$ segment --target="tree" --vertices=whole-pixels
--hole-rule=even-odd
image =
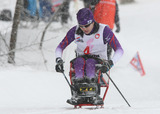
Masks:
[[[15,60],[15,51],[14,51],[16,47],[17,36],[19,21],[20,23],[20,13],[22,4],[21,6],[21,0],[17,0],[15,10],[13,22],[11,36],[10,41],[9,54],[8,59],[8,63],[14,64],[15,62],[14,58]]]

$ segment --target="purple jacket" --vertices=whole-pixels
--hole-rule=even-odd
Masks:
[[[123,50],[119,42],[114,34],[108,26],[105,26],[103,33],[103,40],[104,44],[108,43],[113,49],[115,53],[114,54],[112,60],[114,64],[118,61],[123,54]],[[72,42],[75,40],[76,28],[78,26],[75,26],[69,30],[64,38],[60,43],[56,49],[56,58],[58,57],[62,57],[63,50]],[[93,30],[92,30],[90,34],[92,34]],[[95,28],[96,27],[92,28],[95,29]]]

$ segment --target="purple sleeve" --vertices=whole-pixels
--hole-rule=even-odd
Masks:
[[[62,57],[63,50],[72,42],[76,39],[75,38],[76,26],[75,26],[69,30],[64,38],[57,47],[55,52],[56,56],[56,59],[58,57]]]
[[[112,47],[115,52],[113,56],[112,60],[114,64],[118,61],[123,54],[123,50],[119,42],[114,34],[111,29],[107,26],[104,28],[103,37],[103,38],[105,45],[107,43]]]

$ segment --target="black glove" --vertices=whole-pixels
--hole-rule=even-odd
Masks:
[[[116,31],[115,32],[119,33],[120,31],[120,24],[118,23],[116,23]]]
[[[56,72],[60,72],[63,73],[64,72],[63,65],[64,62],[63,61],[59,56],[57,59],[56,57],[56,63],[57,63],[55,68]]]
[[[113,65],[113,61],[111,60],[105,60],[107,61],[103,61],[101,69],[102,74],[103,73],[105,73],[109,71]]]

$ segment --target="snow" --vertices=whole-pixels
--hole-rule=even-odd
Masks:
[[[75,13],[79,8],[83,7],[80,0],[78,4],[71,3],[71,7],[77,10],[70,10],[72,17],[68,24],[63,26],[58,23],[53,23],[45,35],[45,41],[42,52],[38,49],[40,45],[36,45],[40,40],[42,33],[46,24],[42,22],[39,24],[38,28],[20,28],[18,32],[18,40],[17,49],[27,46],[28,47],[22,50],[18,50],[16,53],[16,65],[7,64],[6,60],[7,56],[1,56],[0,61],[0,114],[76,114],[74,113],[81,114],[83,113],[88,114],[102,114],[106,113],[111,114],[156,114],[160,113],[160,80],[159,73],[160,55],[158,51],[160,48],[160,36],[159,27],[160,13],[159,0],[136,0],[136,2],[131,4],[119,5],[120,13],[121,32],[119,34],[115,33],[121,44],[124,49],[124,54],[120,61],[111,69],[111,77],[131,105],[129,108],[126,103],[115,88],[111,82],[104,104],[104,108],[100,109],[95,109],[95,107],[82,107],[82,109],[75,109],[65,101],[71,97],[70,89],[67,84],[67,83],[62,74],[56,73],[54,69],[55,63],[55,49],[59,42],[62,40],[69,28],[76,24]],[[140,76],[139,72],[135,71],[129,64],[130,61],[138,50],[146,73],[145,77]],[[69,61],[75,57],[74,50],[76,45],[72,44],[64,50],[63,58],[65,61],[65,73],[68,79]],[[0,30],[3,36],[8,40],[10,36],[11,24],[10,22],[4,22],[0,21]],[[1,10],[4,7],[13,9],[14,7],[15,0],[6,0],[1,3]],[[3,41],[0,46],[1,54],[5,54]],[[5,5],[12,2],[12,6]],[[31,48],[28,45],[34,44]]]

